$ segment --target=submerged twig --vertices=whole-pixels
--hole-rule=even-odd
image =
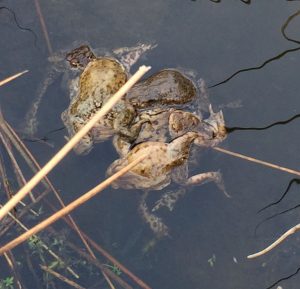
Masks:
[[[229,151],[225,149],[217,147],[215,147],[212,149],[240,158],[263,165],[276,169],[292,174],[299,176],[300,176],[300,172],[298,171],[283,167],[267,162],[263,161],[250,157],[237,153]],[[249,259],[257,257],[265,254],[274,248],[282,242],[289,236],[300,230],[300,224],[298,224],[290,229],[286,232],[272,244],[263,250],[257,253],[248,256]]]
[[[6,137],[2,134],[1,129],[0,130],[0,138],[5,148],[13,166],[14,171],[18,182],[19,187],[21,187],[25,185],[26,184],[26,180],[19,166],[17,161],[12,152],[10,144]],[[29,192],[29,196],[34,203],[35,199],[35,198],[32,192]]]
[[[104,277],[106,281],[110,287],[112,289],[117,289],[115,287],[105,272],[102,270],[102,274]]]
[[[26,204],[22,210],[18,214],[18,219],[21,219],[29,210],[33,215],[38,216],[39,216],[32,208],[32,207],[45,197],[49,192],[49,190],[45,190],[44,192],[39,195],[34,203]],[[8,219],[7,224],[3,224],[3,228],[0,232],[0,237],[2,237],[15,223],[15,222],[12,218],[10,222]]]
[[[58,164],[73,148],[81,139],[99,120],[101,118],[108,113],[108,112],[129,89],[151,68],[142,65],[137,72],[121,87],[115,95],[110,98],[108,102],[104,104],[104,105],[81,130],[76,133],[70,140],[40,171],[18,192],[8,201],[0,211],[0,221],[4,218],[11,209],[21,200]]]
[[[121,270],[123,272],[127,275],[138,284],[141,288],[146,289],[151,289],[149,286],[134,274],[122,264],[112,256],[110,255],[94,241],[90,238],[84,233],[83,232],[84,237],[88,240],[92,247],[94,248],[114,264],[116,264]]]
[[[71,280],[57,272],[53,270],[49,267],[41,265],[40,266],[43,270],[47,272],[64,282],[77,289],[86,289],[75,282]]]
[[[117,265],[118,268],[125,274],[129,277],[137,284],[142,288],[145,289],[152,289],[126,267],[121,263],[114,257],[111,255],[98,244],[93,240],[86,234],[83,232],[81,232],[84,237],[89,243],[92,247],[108,260],[113,264]],[[88,259],[91,262],[98,267],[104,270],[103,265],[99,265],[99,261],[89,256],[79,248],[75,248],[74,245],[67,241],[68,245],[81,255]],[[122,279],[118,278],[118,276],[114,275],[114,279],[119,283],[126,289],[132,289],[123,284],[120,283]],[[69,225],[70,225],[69,220],[64,217],[63,220]]]
[[[293,227],[287,231],[282,235],[274,242],[266,248],[254,254],[248,255],[247,258],[250,259],[258,257],[263,255],[267,253],[277,246],[281,243],[291,235],[295,233],[300,230],[300,224],[297,224],[297,225]]]
[[[3,132],[12,143],[22,156],[29,166],[34,173],[38,173],[37,172],[42,169],[38,163],[24,144],[12,128],[4,119],[0,109],[0,127]],[[52,191],[60,204],[63,208],[65,206],[63,201],[59,194],[48,178],[47,179],[47,175],[42,181],[42,182],[46,188]],[[73,227],[79,236],[91,256],[95,256],[93,252],[81,234],[80,230],[78,226],[70,215],[66,217],[68,217]]]
[[[95,187],[80,197],[46,219],[29,230],[13,240],[0,248],[0,255],[7,251],[12,249],[29,238],[33,235],[36,234],[59,219],[68,214],[76,208],[90,199],[110,185],[110,184],[123,175],[144,159],[147,155],[142,155],[142,156],[133,161],[110,177],[105,180]]]
[[[62,264],[66,265],[66,269],[66,270],[76,278],[79,278],[78,274],[76,274],[70,266],[67,266],[64,261],[51,249],[37,236],[35,235],[33,235],[34,241],[32,242],[38,243],[56,260],[61,264]],[[10,213],[9,214],[9,215],[24,231],[28,231],[28,229],[20,220],[15,217]],[[1,207],[2,207],[1,203],[0,206]]]
[[[80,248],[79,248],[68,240],[66,240],[66,242],[67,246],[74,250],[77,253],[82,257],[91,263],[96,267],[103,271],[112,279],[122,287],[122,288],[127,289],[133,289],[129,284],[112,271],[104,266],[101,262],[87,254],[87,253]],[[54,229],[51,227],[52,228],[48,228],[53,232],[51,233],[56,233]],[[112,262],[112,263],[117,265],[117,264]],[[122,272],[126,273],[122,270]],[[110,258],[109,261],[111,262]],[[87,238],[87,236],[84,237]]]
[[[13,288],[24,289],[24,287],[22,283],[20,274],[19,273],[18,267],[16,263],[15,259],[12,253],[11,252],[7,252],[4,256],[7,262],[11,272],[14,277],[14,282],[16,285],[17,286]]]
[[[34,2],[36,10],[41,26],[45,39],[47,46],[49,54],[52,55],[53,51],[49,36],[46,24],[41,10],[40,4],[38,0],[34,0]]]

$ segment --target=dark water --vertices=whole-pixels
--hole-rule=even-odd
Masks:
[[[220,170],[223,174],[227,191],[233,196],[229,200],[212,184],[191,188],[185,198],[178,203],[172,214],[165,212],[166,219],[171,231],[171,239],[161,241],[145,255],[142,251],[143,246],[153,235],[142,222],[137,212],[138,196],[136,192],[108,189],[73,213],[79,225],[99,243],[153,288],[191,289],[210,288],[235,289],[266,288],[279,279],[293,273],[300,266],[298,245],[300,240],[297,234],[267,255],[254,260],[247,260],[246,256],[263,248],[291,226],[297,224],[299,215],[297,211],[275,218],[261,226],[255,238],[253,229],[260,221],[274,213],[298,204],[299,188],[294,184],[288,198],[276,208],[257,214],[260,208],[278,199],[294,176],[216,152],[211,151],[204,154],[199,164],[198,171]],[[283,51],[297,47],[296,43],[288,42],[279,31],[288,17],[299,9],[299,1],[271,0],[253,1],[248,5],[239,0],[214,3],[208,0],[188,1],[103,0],[99,1],[86,0],[44,1],[40,0],[54,51],[67,50],[77,42],[88,41],[92,47],[111,48],[134,45],[138,42],[154,42],[159,45],[140,62],[152,66],[152,73],[167,67],[192,69],[211,86],[224,80],[238,70],[258,66]],[[209,89],[212,104],[214,108],[222,107],[227,127],[261,127],[299,114],[299,51],[294,51],[260,69],[241,73],[222,85]],[[20,25],[31,29],[37,38],[30,32],[18,28],[11,14],[5,9],[0,10],[1,44],[0,79],[25,69],[31,70],[28,74],[1,89],[1,108],[7,119],[16,129],[20,129],[26,112],[46,71],[48,53],[35,9],[33,1],[7,1],[0,2],[14,11]],[[298,136],[299,119],[290,123],[260,131],[233,131],[221,146],[230,150],[294,169],[300,169],[298,151],[300,140]],[[88,156],[82,157],[71,154],[49,176],[59,190],[66,204],[103,179],[107,167],[117,156],[109,142],[98,145]],[[68,97],[62,83],[65,78],[59,77],[48,89],[40,108],[39,117],[40,124],[37,136],[42,137],[50,131],[61,127],[60,114],[68,105]],[[64,131],[49,135],[53,148],[40,143],[26,143],[42,165],[64,144]],[[286,30],[291,38],[300,39],[300,17],[295,17]],[[300,275],[279,284],[284,288],[298,288]],[[208,261],[214,259],[213,265]]]

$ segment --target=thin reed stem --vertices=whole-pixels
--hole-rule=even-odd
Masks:
[[[8,251],[12,249],[21,243],[25,241],[33,235],[36,234],[72,211],[79,206],[84,203],[110,185],[110,184],[123,175],[144,159],[147,155],[142,155],[142,156],[133,161],[110,177],[105,180],[95,187],[68,205],[52,215],[26,232],[21,235],[2,247],[0,249],[0,255],[1,255]]]
[[[57,272],[53,270],[49,267],[42,265],[39,266],[45,271],[54,276],[60,280],[66,283],[74,288],[79,289],[86,289],[75,282],[71,280]]]
[[[279,170],[283,171],[287,173],[293,174],[299,176],[300,176],[300,171],[298,171],[284,167],[270,163],[265,161],[259,160],[255,158],[250,157],[237,153],[227,150],[223,148],[217,147],[213,147],[214,150],[230,155],[252,162],[256,163]]]
[[[102,247],[93,240],[86,234],[82,231],[81,232],[83,236],[90,244],[94,249],[107,259],[113,264],[117,265],[121,270],[124,274],[128,275],[137,285],[144,289],[152,289],[146,284],[119,261],[114,257],[111,255]],[[89,261],[92,261],[96,266],[100,265],[96,262],[100,262],[96,259],[93,259],[93,258],[89,256],[80,249],[79,248],[75,248],[73,244],[68,241],[67,240],[67,244],[77,252],[84,255]],[[64,217],[63,216],[63,220],[70,226],[71,225],[68,219]],[[125,284],[120,284],[123,288],[127,289],[131,289],[133,288],[126,287]],[[121,279],[120,281],[115,274],[115,279],[117,278],[117,282],[120,283]],[[106,268],[101,265],[99,268],[101,269],[105,269]],[[52,227],[50,229],[54,231]],[[51,208],[53,208],[54,209],[52,205]]]
[[[52,55],[53,51],[49,36],[47,28],[46,23],[43,16],[39,1],[38,0],[34,0],[34,2],[36,10],[40,23],[44,37],[46,42],[49,55]]]
[[[7,215],[9,211],[33,189],[54,167],[66,156],[81,139],[101,118],[109,112],[109,111],[134,84],[152,67],[141,66],[138,70],[119,90],[92,118],[85,126],[72,137],[69,141],[38,173],[21,189],[0,209],[0,221]]]
[[[0,82],[0,86],[2,86],[7,83],[28,72],[30,70],[25,70],[25,71],[18,73],[5,79],[1,81]]]
[[[42,169],[38,163],[24,144],[12,128],[4,119],[0,109],[0,128],[6,136],[9,139],[25,160],[33,172],[36,173]],[[46,176],[41,182],[43,183],[46,188],[52,191],[62,207],[65,206],[63,201],[58,192]],[[79,236],[91,256],[95,256],[93,252],[86,241],[81,234],[80,229],[73,219],[71,215],[66,216],[69,218],[75,230]]]

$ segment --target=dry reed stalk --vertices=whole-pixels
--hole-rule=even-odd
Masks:
[[[16,176],[19,187],[23,187],[26,183],[26,180],[17,162],[11,149],[11,145],[5,136],[0,132],[0,138],[3,144],[10,159],[13,166],[14,171]],[[33,203],[35,200],[35,198],[32,192],[29,192],[29,195]]]
[[[68,214],[76,208],[90,199],[107,187],[113,182],[131,169],[146,157],[148,155],[143,155],[136,159],[110,177],[108,178],[92,189],[66,206],[35,226],[29,230],[13,240],[0,248],[0,255],[1,255],[15,247],[26,240],[33,235],[36,234],[58,220],[59,219]]]
[[[0,128],[3,132],[3,133],[10,141],[18,151],[27,163],[28,165],[34,173],[37,173],[41,168],[38,163],[30,152],[9,124],[5,121],[0,108]],[[52,191],[62,207],[65,206],[63,201],[59,194],[50,181],[46,176],[42,181],[42,182],[46,188]],[[72,223],[73,227],[79,236],[91,256],[95,256],[93,252],[86,241],[81,234],[80,229],[71,216],[71,215],[66,216],[69,218],[71,223]],[[8,152],[9,154],[9,149]]]
[[[102,266],[102,272],[112,279],[122,287],[120,288],[127,289],[133,289],[133,287],[126,282],[112,271],[104,266],[103,264]]]
[[[35,203],[28,204],[22,209],[20,213],[18,213],[18,219],[21,219],[29,210],[34,216],[38,216],[40,215],[31,209],[31,208],[46,196],[49,192],[49,190],[47,190],[42,193],[42,194],[38,196]],[[8,231],[9,231],[11,227],[15,224],[15,222],[12,218],[9,222],[9,220],[7,220],[7,223],[2,226],[0,233],[0,238]],[[10,212],[9,215],[11,214]]]
[[[14,282],[17,286],[17,288],[21,289],[25,289],[24,288],[22,284],[20,274],[18,270],[18,265],[17,265],[14,257],[12,253],[9,250],[4,256],[7,262],[14,279]]]
[[[54,276],[60,280],[64,282],[77,289],[86,289],[75,282],[71,280],[57,272],[46,266],[42,265],[39,266],[45,271]]]
[[[80,255],[81,257],[85,259],[96,267],[105,272],[108,276],[122,287],[122,288],[127,289],[133,289],[127,282],[122,279],[112,271],[104,265],[97,260],[99,259],[95,259],[92,257],[87,253],[80,248],[75,245],[69,241],[67,240],[65,240],[66,243],[69,248],[70,248]],[[49,229],[53,234],[57,234],[57,233],[51,226]]]
[[[263,255],[267,253],[277,246],[281,243],[291,235],[300,230],[300,224],[298,224],[296,225],[287,231],[282,235],[274,242],[266,248],[254,254],[248,255],[247,258],[250,259],[258,257]]]
[[[1,128],[25,160],[34,173],[38,172],[41,168],[40,166],[33,156],[12,128],[3,118],[0,110],[0,126]],[[71,215],[66,216],[69,218],[72,225],[74,229],[77,233],[91,256],[95,256],[93,252],[84,238],[81,234],[80,228],[78,226],[75,222]],[[63,201],[58,192],[46,176],[42,181],[42,182],[47,189],[51,189],[61,206],[64,207],[65,205]]]
[[[23,71],[7,78],[1,81],[0,82],[0,86],[2,86],[7,83],[28,72],[30,71],[28,70],[24,70],[26,71]]]
[[[267,162],[259,160],[255,158],[250,157],[237,153],[231,151],[218,147],[213,147],[214,150],[227,154],[252,162],[260,164],[266,166],[271,167],[271,168],[283,171],[287,173],[293,174],[299,176],[300,176],[300,171],[298,171],[284,167],[280,166]]]
[[[53,51],[49,36],[46,24],[41,10],[40,4],[38,0],[34,0],[36,10],[41,26],[44,36],[47,46],[49,54],[52,55]]]
[[[250,157],[237,153],[218,147],[214,147],[213,149],[236,157],[240,158],[266,166],[292,174],[299,176],[300,176],[300,172],[295,170],[280,166],[267,162],[263,161]],[[250,259],[258,257],[263,255],[267,253],[277,246],[281,243],[291,235],[300,230],[300,224],[297,224],[282,235],[274,242],[266,248],[254,254],[248,255],[247,258]]]
[[[7,262],[9,267],[12,269],[13,269],[13,264],[7,253],[5,253],[4,256]]]
[[[104,271],[102,271],[102,275],[103,275],[106,281],[111,289],[117,289],[115,287],[107,275]]]
[[[134,274],[122,264],[107,252],[94,241],[88,236],[83,232],[82,233],[85,238],[91,245],[94,248],[114,264],[118,266],[121,270],[123,272],[127,275],[137,284],[142,288],[145,289],[150,289],[152,288]]]
[[[142,280],[132,273],[129,269],[119,262],[116,258],[111,255],[98,244],[87,235],[83,232],[81,231],[82,234],[85,239],[90,243],[92,247],[108,260],[113,264],[120,268],[123,273],[127,275],[142,288],[147,289],[151,289],[148,285],[143,282]],[[107,269],[96,259],[90,256],[77,247],[72,243],[68,241],[66,241],[69,247],[70,247],[78,253],[96,266],[102,270]],[[120,284],[123,288],[128,289],[133,289],[127,283],[116,275],[112,273],[114,275],[110,275],[107,271],[106,273],[113,279]],[[68,219],[64,217],[63,216],[63,220],[70,226],[71,225]],[[52,227],[48,229],[52,231],[52,232],[56,233],[54,229]],[[57,210],[53,207],[53,206],[49,204],[51,208],[55,211]]]
[[[56,260],[60,263],[66,265],[65,269],[72,275],[76,278],[79,278],[78,274],[73,271],[73,269],[65,264],[65,262],[52,250],[38,237],[35,235],[33,235],[36,239],[47,252]],[[20,220],[16,218],[13,214],[9,213],[9,215],[24,231],[28,231],[28,229]],[[2,207],[1,203],[0,206],[1,207]]]
[[[108,113],[111,108],[115,105],[122,96],[126,94],[129,89],[152,67],[141,66],[135,74],[118,90],[115,94],[92,118],[85,126],[72,137],[69,141],[31,180],[10,199],[3,207],[0,211],[0,221],[4,218],[13,207],[21,200],[51,171],[72,149],[81,139],[102,117]]]

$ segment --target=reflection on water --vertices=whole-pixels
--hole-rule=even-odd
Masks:
[[[276,60],[280,59],[287,54],[293,52],[300,50],[300,46],[295,48],[286,50],[269,59],[266,60],[261,64],[257,66],[243,69],[241,69],[235,72],[230,76],[224,80],[215,84],[210,86],[209,88],[212,88],[225,83],[232,79],[233,78],[237,75],[243,72],[253,71],[254,70],[258,70],[264,67],[268,64]],[[288,17],[288,18],[282,26],[281,28],[281,32],[284,38],[289,41],[299,44],[300,44],[300,41],[291,38],[287,36],[286,31],[287,28],[291,21],[300,14],[300,11],[297,11],[297,12]]]
[[[34,39],[35,45],[37,41],[37,37],[36,33],[33,30],[26,27],[23,27],[19,22],[17,18],[16,14],[13,10],[8,7],[2,6],[1,8],[0,6],[0,11],[3,17],[3,12],[5,12],[11,15],[13,19],[12,23],[13,22],[15,23],[16,27],[22,31],[31,33]]]
[[[246,4],[251,4],[251,0],[239,0]],[[221,3],[221,0],[209,0],[212,2],[217,3]]]
[[[260,127],[226,127],[227,132],[230,133],[234,132],[235,131],[252,130],[266,130],[275,126],[280,125],[285,125],[293,121],[294,120],[298,119],[300,116],[300,114],[297,114],[288,119],[287,120],[277,121],[268,125]]]
[[[226,124],[232,130],[223,146],[228,149],[293,168],[299,167],[300,159],[298,152],[300,145],[298,115],[299,100],[298,53],[299,47],[289,48],[290,41],[299,45],[299,33],[298,1],[183,1],[122,1],[118,0],[88,1],[73,0],[59,1],[40,1],[54,51],[68,50],[75,41],[88,41],[93,47],[108,48],[130,46],[138,42],[154,41],[159,46],[138,63],[151,64],[153,73],[164,68],[187,68],[197,72],[198,76],[213,84],[210,90],[211,100],[214,107],[222,106]],[[280,209],[281,202],[256,215],[264,205],[272,203],[291,179],[288,175],[226,156],[214,151],[203,152],[195,171],[207,171],[217,168],[223,173],[226,187],[233,198],[225,199],[212,184],[194,188],[177,204],[172,213],[161,212],[171,231],[171,237],[160,242],[145,253],[141,250],[153,237],[152,233],[140,220],[137,209],[140,192],[107,189],[104,193],[73,213],[79,225],[100,244],[153,288],[266,288],[271,285],[298,289],[298,275],[274,285],[275,281],[295,273],[299,265],[299,250],[297,246],[297,235],[268,254],[256,260],[246,260],[249,253],[263,248],[298,220],[298,213],[292,209],[287,215],[282,212],[297,205],[297,188],[290,186],[295,192],[284,198],[284,208]],[[0,15],[7,15],[0,19],[2,39],[0,50],[2,54],[0,78],[24,69],[30,70],[26,77],[1,88],[1,108],[8,121],[16,128],[20,128],[25,115],[48,66],[47,50],[32,0],[14,4],[7,0],[0,3],[15,13],[17,19],[6,9],[0,10]],[[98,144],[89,155],[82,157],[71,154],[50,176],[65,202],[69,202],[99,182],[110,163],[117,157],[110,143]],[[57,77],[51,84],[40,107],[38,115],[40,126],[36,136],[43,141],[30,141],[26,143],[40,163],[45,163],[64,143],[64,131],[51,132],[62,127],[60,114],[69,104],[64,77]],[[39,266],[41,260],[27,252],[19,272],[31,271],[27,275],[39,283],[40,276],[34,277],[30,268]],[[280,217],[272,217],[272,222],[265,222],[255,237],[254,228],[264,219],[274,215],[270,210],[278,210]],[[88,281],[88,268],[83,269],[78,265],[82,278],[79,283],[83,286],[92,286]],[[2,258],[0,280],[12,274]],[[24,27],[34,32],[38,38],[36,47],[29,31],[20,29]],[[77,236],[69,233],[68,239],[76,244]],[[243,105],[233,108],[226,104],[239,102]],[[66,224],[58,223],[54,228],[60,231]],[[148,202],[152,203],[159,197],[150,195]],[[49,243],[61,242],[49,236]],[[229,81],[228,71],[236,71]],[[27,220],[29,228],[37,220]],[[112,264],[103,259],[101,263],[106,263],[117,271]],[[96,282],[103,279],[97,275],[92,280]],[[252,67],[263,59],[263,65]],[[17,257],[22,248],[13,251]],[[49,140],[53,147],[43,144]],[[3,152],[5,163],[9,160]],[[26,180],[31,174],[26,171]],[[44,208],[45,217],[49,212]],[[121,277],[130,282],[122,273]],[[282,34],[277,28],[282,26]]]

